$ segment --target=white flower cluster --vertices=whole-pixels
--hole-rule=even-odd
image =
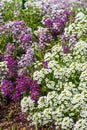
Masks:
[[[6,3],[4,2],[12,3],[14,1],[12,0],[1,0],[1,2]]]
[[[5,74],[7,74],[8,70],[7,66],[7,62],[6,61],[2,61],[1,63],[0,61],[0,81],[2,78],[2,73]]]
[[[81,119],[77,121],[75,125],[74,130],[87,130],[87,120],[85,119]]]
[[[65,34],[70,34],[75,35],[73,34],[77,35],[78,38],[82,36],[82,35],[87,33],[87,15],[82,12],[78,12],[78,14],[76,15],[74,23],[72,23],[67,27],[65,29]]]
[[[75,60],[77,60],[83,62],[87,60],[87,43],[84,41],[80,40],[77,44],[77,46],[75,46],[73,54],[75,58]],[[77,50],[78,50],[78,51],[77,52]]]
[[[33,75],[34,81],[35,79],[38,83],[43,85],[43,83],[45,84],[48,90],[48,94],[45,96],[40,97],[38,102],[37,105],[37,106],[34,105],[32,110],[31,108],[31,102],[33,103],[30,99],[30,97],[27,98],[30,100],[30,104],[28,101],[28,106],[30,110],[31,115],[28,120],[30,119],[35,123],[33,124],[45,125],[51,122],[52,123],[53,121],[57,129],[60,128],[64,130],[86,130],[87,128],[87,104],[86,106],[87,100],[87,42],[85,41],[80,40],[75,46],[75,48],[73,50],[72,54],[65,54],[64,55],[63,50],[61,45],[56,45],[52,47],[51,52],[46,53],[43,60],[48,61],[48,68],[44,68],[44,67],[40,70],[35,71]],[[21,105],[22,105],[22,109],[23,111],[27,108],[27,104],[25,105],[23,109],[24,100],[23,98]]]
[[[4,69],[7,70],[7,62],[6,61],[2,61],[1,63],[0,61],[0,69],[1,67],[3,71]]]
[[[33,75],[33,77],[37,82],[38,80],[38,84],[42,84],[41,83],[45,77],[45,75],[51,73],[53,71],[50,69],[43,68],[39,71],[35,71]]]
[[[30,110],[34,109],[34,101],[32,101],[30,97],[24,97],[21,102],[22,110],[23,112],[27,112],[30,108]]]
[[[34,31],[34,33],[37,37],[38,36],[42,33],[44,33],[48,31],[48,29],[46,28],[44,28],[40,26],[39,25],[38,30]]]
[[[28,7],[33,7],[42,8],[42,1],[32,0],[27,0],[29,1],[25,2],[25,8],[28,9]]]

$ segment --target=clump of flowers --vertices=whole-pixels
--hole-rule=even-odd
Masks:
[[[33,65],[35,60],[37,60],[35,58],[34,49],[31,47],[30,47],[26,50],[26,54],[23,54],[18,62],[18,68],[19,66],[18,75],[21,76],[24,74],[29,73],[28,66],[32,66]]]
[[[38,100],[39,95],[40,97],[40,89],[38,84],[33,80],[31,80],[29,76],[23,75],[25,74],[24,71],[25,71],[23,68],[23,73],[22,71],[20,75],[20,69],[18,69],[18,64],[16,59],[14,58],[16,57],[10,57],[12,56],[8,57],[7,61],[5,61],[7,64],[6,72],[4,67],[4,72],[5,73],[1,72],[1,89],[5,97],[7,97],[12,100],[15,101],[20,99],[27,94],[31,95],[31,98],[37,102]],[[27,71],[27,68],[26,69]]]
[[[86,129],[87,127],[87,109],[86,111],[87,104],[86,106],[87,100],[87,95],[86,97],[87,91],[86,87],[87,85],[87,61],[86,63],[87,57],[87,46],[86,37],[85,40],[80,39],[75,45],[72,51],[72,53],[67,53],[69,54],[64,53],[62,45],[58,45],[58,44],[53,46],[50,52],[47,52],[44,57],[44,61],[48,63],[48,67],[47,68],[43,66],[41,70],[36,70],[33,75],[33,79],[38,82],[38,84],[42,86],[42,89],[45,89],[46,93],[38,99],[37,106],[34,100],[33,102],[30,96],[28,97],[24,97],[21,102],[22,111],[25,112],[29,110],[29,115],[27,119],[33,121],[34,124],[39,126],[44,125],[49,125],[49,123],[54,123],[56,129],[61,128],[59,129],[66,130],[79,130]]]
[[[1,61],[0,64],[0,83],[1,81],[6,74],[7,76],[8,71],[7,62],[5,61]],[[3,76],[3,77],[2,78],[2,76]]]
[[[40,49],[41,48],[42,48],[49,45],[51,43],[56,40],[63,35],[64,29],[66,25],[70,20],[71,15],[73,15],[73,11],[72,10],[64,9],[56,9],[55,11],[51,12],[51,13],[44,16],[43,17],[42,22],[44,26],[45,24],[45,28],[43,27],[38,27],[38,29],[39,30],[35,31],[36,36],[39,37],[38,40]]]
[[[7,67],[9,71],[8,74],[11,78],[14,77],[18,76],[17,75],[17,71],[18,67],[17,60],[13,57],[8,57],[7,63]]]
[[[53,41],[53,37],[47,28],[40,27],[39,26],[37,31],[35,31],[35,35],[40,38],[38,38],[39,43],[39,45],[38,43],[39,48],[44,48],[42,47],[46,46]]]
[[[4,53],[4,60],[8,60],[8,59],[10,56],[15,57],[17,55],[17,51],[15,46],[14,43],[8,43],[6,47],[6,51]]]
[[[40,9],[42,13],[47,14],[51,12],[52,10],[56,10],[56,8],[65,8],[69,6],[70,4],[72,7],[72,4],[76,4],[85,5],[83,6],[87,7],[87,1],[85,0],[70,0],[72,1],[66,0],[60,0],[62,1],[58,0],[44,0],[36,1],[38,0],[31,1],[33,0],[27,0],[25,4],[26,9],[28,9],[30,7],[36,7]]]
[[[75,22],[70,24],[66,29],[65,27],[65,34],[73,34],[77,35],[78,39],[80,37],[85,35],[86,34],[87,30],[87,23],[86,25],[87,21],[87,17],[84,12],[78,12],[78,13],[75,18]],[[83,34],[84,34],[84,35],[83,35]]]
[[[32,38],[30,32],[31,34],[31,28],[27,27],[23,21],[15,20],[17,21],[11,21],[13,22],[10,21],[4,25],[0,27],[0,35],[1,33],[0,37],[2,40],[3,41],[2,37],[3,38],[5,38],[4,42],[6,43],[4,43],[5,45],[10,42],[16,44],[16,47],[18,47],[18,46],[23,49],[26,50],[32,43]]]
[[[63,46],[65,53],[66,51],[66,49],[70,51],[68,52],[72,51],[72,50],[79,39],[80,39],[84,40],[86,36],[87,32],[87,15],[86,17],[87,10],[86,13],[81,11],[82,12],[78,12],[75,18],[75,21],[74,22],[69,24],[69,26],[65,28],[64,35],[62,36],[63,42]]]
[[[5,96],[14,101],[21,99],[23,96],[27,94],[27,93],[31,95],[31,98],[37,102],[40,94],[39,87],[37,83],[30,79],[30,77],[28,75],[29,72],[28,67],[29,65],[29,67],[33,65],[35,60],[34,50],[32,46],[33,40],[32,42],[31,29],[28,27],[27,27],[23,21],[12,21],[14,22],[9,22],[7,23],[3,26],[1,26],[2,31],[0,37],[1,35],[4,39],[5,37],[6,46],[6,50],[3,54],[3,56],[2,60],[7,63],[7,67],[8,71],[5,75],[3,74],[2,73],[1,82],[1,89],[4,95]]]
[[[1,89],[5,97],[7,97],[12,100],[15,101],[16,101],[22,98],[22,97],[27,95],[28,93],[31,97],[31,99],[35,101],[36,102],[37,102],[40,95],[40,88],[38,84],[38,82],[37,84],[34,80],[30,80],[32,79],[28,76],[24,75],[24,76],[16,78],[16,81],[15,82],[11,80],[7,79],[5,79],[3,80],[1,85]]]
[[[2,37],[3,38],[6,40],[3,40],[6,42],[3,44],[7,44],[6,47],[6,51],[4,53],[4,60],[9,62],[8,59],[9,61],[9,57],[14,57],[15,60],[17,60],[18,68],[17,67],[17,65],[15,70],[17,71],[18,69],[18,73],[20,73],[17,75],[25,74],[29,72],[27,69],[27,66],[31,66],[33,63],[35,59],[34,51],[32,46],[33,40],[31,34],[31,28],[27,27],[23,21],[19,21],[18,20],[11,22],[11,21],[7,23],[3,26],[2,25],[0,29],[1,33],[1,38],[2,40],[0,41],[3,41]],[[1,47],[4,49],[5,49],[5,47]]]
[[[25,8],[28,9],[30,7],[35,7],[39,8],[41,13],[45,15],[45,14],[49,14],[50,12],[59,8],[59,9],[64,8],[66,8],[69,4],[69,3],[65,1],[67,0],[60,0],[62,1],[58,0],[49,0],[45,1],[47,0],[43,0],[37,1],[38,0],[33,1],[31,0],[27,0],[25,4]]]

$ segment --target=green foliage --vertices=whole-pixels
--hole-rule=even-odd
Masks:
[[[5,22],[9,21],[18,20],[23,20],[26,24],[28,26],[32,28],[32,30],[38,29],[36,28],[41,25],[42,16],[41,15],[39,9],[31,7],[26,10],[25,8],[24,11],[21,7],[21,3],[17,1],[15,3],[15,1],[11,3],[6,2],[5,5],[3,13],[4,20]]]
[[[31,27],[32,31],[33,32],[38,28],[38,26],[42,25],[41,23],[42,17],[40,13],[39,9],[32,7],[31,7],[26,10],[25,8],[24,11],[21,7],[21,2],[19,2],[19,0],[15,1],[14,1],[10,3],[11,2],[7,3],[9,2],[5,2],[4,10],[2,12],[4,22],[6,23],[10,21],[21,20],[25,22],[26,26],[27,26]],[[11,43],[13,41],[12,36],[9,36],[9,38],[6,38],[6,36],[4,34],[0,36],[0,47],[3,52],[4,52],[5,48],[7,44],[7,43]],[[34,36],[32,36],[35,41],[36,39],[36,37],[35,39],[34,32],[33,35]]]
[[[2,103],[4,100],[3,94],[2,93],[0,89],[0,108],[2,104]]]
[[[26,10],[27,9],[23,10],[20,10],[20,14],[18,18],[16,19],[25,20],[23,21],[27,24],[26,25],[32,28],[32,31],[36,30],[38,26],[42,25],[41,24],[42,16],[40,16],[40,13],[38,9],[36,8],[29,8]]]
[[[12,119],[13,115],[13,111],[10,111],[7,116],[8,121]],[[14,128],[14,127],[15,126],[11,127]],[[14,130],[13,128],[12,130]]]
[[[16,126],[14,124],[12,127],[12,130],[16,130]]]

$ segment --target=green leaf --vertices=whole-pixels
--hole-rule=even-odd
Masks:
[[[14,124],[12,127],[12,130],[16,130],[16,126]]]
[[[43,59],[42,51],[40,50],[36,51],[35,50],[35,54],[37,57],[38,58],[42,61]]]

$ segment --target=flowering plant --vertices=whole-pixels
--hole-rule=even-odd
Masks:
[[[18,21],[9,22],[2,26],[1,27],[2,32],[1,33],[2,37],[6,38],[5,39],[6,47],[5,51],[3,55],[3,59],[2,60],[7,63],[8,72],[4,75],[5,74],[2,74],[1,89],[4,95],[5,96],[15,101],[20,99],[21,98],[25,95],[30,94],[33,100],[37,101],[40,94],[39,87],[37,83],[35,82],[30,78],[28,73],[30,72],[28,68],[28,66],[32,66],[35,60],[34,50],[32,46],[33,41],[32,39],[31,32],[31,28],[27,27],[23,21],[20,21],[16,20]],[[9,43],[10,42],[12,43]]]
[[[1,82],[1,81],[7,73],[8,72],[7,63],[6,61],[1,61],[0,64],[0,84]],[[3,97],[3,93],[1,91],[1,83],[0,86],[0,107],[2,105]],[[3,78],[2,76],[3,74]]]
[[[2,74],[4,77],[7,73],[8,72],[7,63],[6,61],[2,61],[1,63],[0,61],[0,82],[2,78]]]
[[[87,109],[86,111],[87,104],[86,106],[87,100],[87,87],[86,89],[87,83],[87,39],[84,31],[86,28],[86,22],[85,24],[81,24],[83,31],[80,36],[76,43],[70,52],[64,54],[64,50],[62,44],[57,44],[53,46],[51,50],[44,55],[44,62],[46,66],[44,66],[34,72],[33,77],[34,80],[38,82],[42,89],[43,96],[40,96],[38,101],[37,104],[33,101],[32,100],[30,96],[26,97],[23,98],[21,102],[22,111],[25,112],[29,111],[29,115],[27,119],[33,121],[34,124],[39,126],[44,125],[54,124],[56,128],[56,129],[69,130],[86,130],[87,126]],[[37,66],[42,64],[39,61],[35,67],[39,68]],[[82,15],[80,16],[81,12],[75,17],[79,16],[81,17]],[[77,22],[76,21],[75,22],[71,24],[73,25]],[[74,33],[73,29],[72,28],[72,33]],[[67,32],[69,31],[67,26]],[[78,32],[79,35],[78,28],[76,32]],[[78,21],[79,17],[77,20]]]
[[[86,130],[87,128],[87,66],[87,14],[86,3],[86,1],[82,2],[75,0],[40,0],[41,1],[33,0],[26,0],[25,5],[25,10],[21,10],[21,5],[19,0],[15,1],[9,0],[0,0],[0,47],[3,53],[3,57],[0,60],[0,81],[2,94],[9,99],[14,101],[18,101],[22,98],[21,104],[22,112],[29,112],[27,119],[33,122],[36,126],[40,126],[44,125],[47,126],[51,125],[55,126],[57,130]],[[78,5],[80,6],[78,9]]]
[[[68,53],[67,52],[67,51],[70,52],[71,52],[74,46],[77,42],[80,38],[81,39],[84,40],[86,36],[87,30],[87,18],[86,14],[87,12],[84,8],[83,10],[85,11],[78,11],[74,19],[76,20],[74,22],[69,24],[69,26],[64,29],[64,35],[62,35],[63,46],[64,52]]]
[[[34,100],[33,102],[30,97],[26,97],[22,99],[21,105],[22,107],[22,111],[24,112],[28,110],[30,111],[30,113],[28,117],[28,120],[32,120],[34,124],[42,125],[46,125],[50,123],[54,122],[55,126],[63,129],[69,130],[71,129],[78,130],[82,128],[87,128],[86,123],[87,119],[86,110],[86,98],[87,88],[86,90],[87,82],[87,61],[86,63],[87,55],[87,42],[81,40],[75,45],[75,49],[74,47],[72,54],[65,54],[64,55],[63,50],[61,45],[57,45],[53,46],[51,52],[45,54],[44,59],[46,61],[48,61],[48,68],[43,68],[40,70],[34,72],[33,77],[38,83],[42,85],[42,89],[45,85],[45,89],[47,90],[47,94],[43,96],[40,97],[36,107]]]

